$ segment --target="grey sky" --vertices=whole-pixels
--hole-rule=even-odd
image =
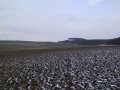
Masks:
[[[7,38],[11,40],[20,40],[22,33],[24,37],[24,40],[47,41],[56,41],[63,40],[68,38],[77,37],[89,39],[95,39],[110,38],[119,37],[120,35],[120,0],[1,0],[0,3],[0,39],[7,39]]]

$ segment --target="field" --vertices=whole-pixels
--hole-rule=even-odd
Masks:
[[[76,48],[58,49],[38,50],[22,51],[18,52],[14,52],[10,54],[6,54],[0,55],[0,90],[120,90],[120,47],[118,46],[112,46],[106,47],[108,46],[104,47],[90,47]]]
[[[46,49],[61,48],[65,48],[78,47],[82,47],[76,44],[66,43],[52,42],[39,42],[25,41],[0,41],[0,55],[6,53],[4,54],[9,53],[7,54],[14,52],[28,51],[35,50]]]

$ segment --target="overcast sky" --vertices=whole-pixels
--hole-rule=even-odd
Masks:
[[[106,38],[104,39],[119,37],[120,35],[120,0],[0,0],[0,39],[5,40],[7,39],[12,40],[20,40],[23,34],[23,40],[47,41],[57,41],[75,37],[81,38],[92,39],[101,39]]]

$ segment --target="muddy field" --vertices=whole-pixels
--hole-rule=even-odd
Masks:
[[[38,51],[19,53],[14,53],[7,55],[1,55],[0,58],[0,90],[120,90],[120,47],[100,47],[92,48],[94,47],[90,48],[85,48],[71,49],[55,50],[43,51],[45,52]]]

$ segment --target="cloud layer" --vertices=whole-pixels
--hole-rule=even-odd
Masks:
[[[96,4],[100,2],[103,2],[99,5],[93,5],[92,7],[88,5],[86,1],[80,1],[74,0],[76,1],[70,0],[24,0],[3,0],[1,1],[0,2],[0,33],[3,34],[8,35],[10,39],[17,39],[15,38],[10,38],[13,36],[20,36],[22,32],[23,34],[24,32],[24,39],[27,40],[35,40],[52,41],[56,41],[61,40],[72,37],[88,38],[109,38],[118,37],[120,34],[120,25],[119,27],[120,19],[120,7],[117,2],[113,1],[106,3],[101,1],[104,1],[102,0],[90,0],[91,4]],[[0,37],[1,39],[5,39],[5,37]]]
[[[94,5],[99,3],[105,0],[89,0],[90,5]]]

